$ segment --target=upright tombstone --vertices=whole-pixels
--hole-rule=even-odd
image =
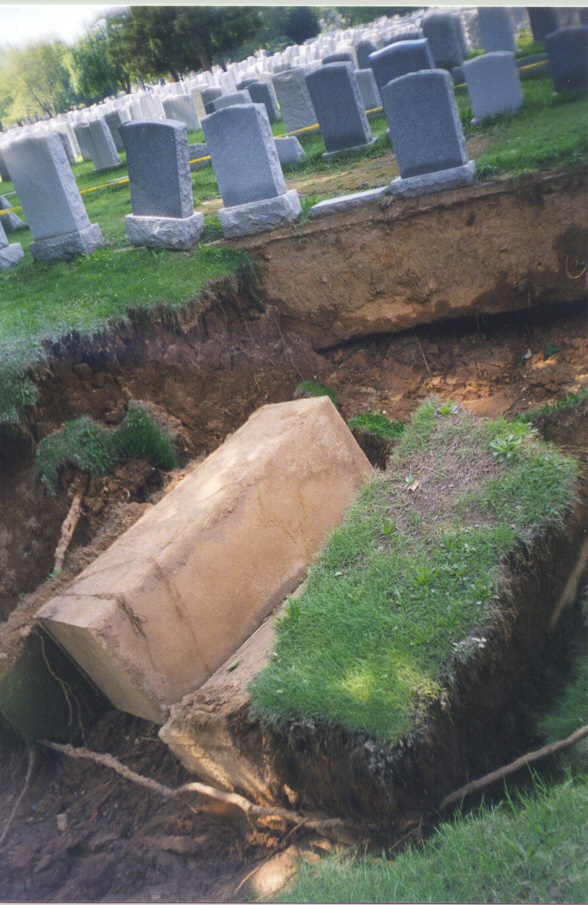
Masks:
[[[192,96],[188,94],[175,94],[167,98],[163,98],[162,103],[167,119],[182,122],[186,125],[187,131],[195,131],[200,129],[200,121]]]
[[[218,86],[210,86],[201,90],[201,99],[205,110],[206,116],[214,112],[214,101],[223,95],[223,89]]]
[[[22,220],[14,211],[6,211],[8,213],[0,214],[0,224],[7,234],[14,232],[20,229],[26,228],[26,224]],[[0,195],[0,211],[13,207],[13,206],[4,195]]]
[[[280,117],[279,108],[275,91],[271,82],[260,80],[247,80],[249,83],[246,88],[253,103],[259,103],[264,104],[270,123],[278,121]]]
[[[353,69],[348,63],[332,63],[308,73],[305,77],[314,109],[316,113],[327,156],[347,150],[362,150],[375,141],[372,135],[365,111],[361,94]]]
[[[401,177],[392,182],[389,190],[391,195],[417,195],[472,183],[475,171],[475,161],[469,161],[459,114],[449,73],[444,70],[431,70],[411,73],[394,80],[382,89],[382,100]]]
[[[432,54],[436,65],[440,67],[451,67],[460,65],[463,60],[465,39],[459,17],[451,12],[433,9],[426,13],[422,22],[422,29],[430,44]]]
[[[74,134],[80,151],[81,158],[85,161],[92,160],[92,151],[93,147],[90,135],[89,123],[84,121],[79,121],[73,125]]]
[[[354,48],[350,48],[347,50],[342,50],[329,54],[322,58],[322,65],[328,65],[334,63],[350,63],[355,68],[357,68],[357,57]]]
[[[369,67],[369,58],[370,54],[375,53],[377,49],[376,45],[371,40],[363,38],[359,42],[355,47],[358,67],[360,69],[365,69]]]
[[[35,260],[67,260],[79,254],[89,254],[105,243],[98,224],[91,224],[58,133],[49,133],[42,137],[20,136],[2,149],[18,197],[34,239],[29,248]]]
[[[252,103],[251,96],[247,90],[246,90],[227,93],[220,96],[212,102],[213,112],[215,112],[226,107],[239,104],[248,104]]]
[[[306,70],[304,66],[280,72],[273,77],[273,84],[280,107],[280,111],[287,132],[291,132],[317,125],[317,118],[305,79]]]
[[[588,26],[577,26],[560,29],[546,36],[546,44],[551,74],[556,91],[583,89],[588,88]]]
[[[16,265],[23,259],[24,255],[22,247],[19,243],[10,244],[7,239],[0,217],[0,271],[4,270]],[[2,204],[0,201],[0,209]]]
[[[90,138],[92,145],[92,157],[94,164],[96,173],[102,171],[117,168],[122,164],[110,130],[103,117],[99,117],[88,122]]]
[[[398,42],[420,40],[425,37],[422,29],[414,27],[412,28],[406,27],[398,30],[384,40],[384,46],[389,46]]]
[[[483,7],[478,7],[478,15],[482,44],[487,53],[506,51],[514,54],[516,50],[516,45],[514,31],[508,9],[504,7]]]
[[[474,116],[473,123],[486,117],[518,110],[523,105],[524,99],[517,65],[513,52],[497,51],[479,56],[462,64],[464,74]]]
[[[534,41],[539,42],[544,42],[547,35],[560,29],[560,23],[559,12],[556,8],[550,7],[529,7],[527,11]]]
[[[119,108],[108,112],[104,115],[104,119],[110,131],[117,152],[124,151],[124,144],[120,132],[120,127],[126,122],[130,122],[130,117],[125,109]]]
[[[369,62],[378,88],[381,93],[384,86],[394,79],[411,72],[436,68],[428,40],[424,38],[419,40],[394,43],[370,55]]]
[[[124,124],[120,130],[126,148],[132,210],[125,218],[127,239],[132,245],[173,249],[188,249],[197,244],[204,228],[204,215],[194,210],[186,125],[182,123],[169,120],[157,120]]]
[[[372,68],[354,70],[360,92],[362,97],[364,109],[367,113],[382,106],[381,98]]]
[[[262,104],[234,105],[203,118],[202,126],[224,206],[217,212],[226,239],[267,231],[294,221],[302,211],[296,190],[288,191],[285,182],[266,110]]]

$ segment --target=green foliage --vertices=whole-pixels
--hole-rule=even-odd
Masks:
[[[336,8],[347,25],[352,26],[370,23],[383,16],[392,17],[396,15],[404,16],[414,13],[414,8],[409,6],[398,7],[368,6],[354,6],[352,7],[340,7]]]
[[[3,109],[3,117],[6,125],[11,125],[29,117],[39,118],[45,115],[52,116],[67,111],[76,101],[76,96],[73,88],[69,66],[69,52],[67,46],[61,41],[31,43],[23,48],[8,48],[0,64],[0,103]]]
[[[565,738],[582,726],[588,724],[588,656],[584,654],[576,659],[573,665],[571,674],[565,689],[545,716],[539,722],[539,730],[548,744]],[[584,599],[585,614],[588,618],[588,598],[585,590]]]
[[[303,859],[294,882],[281,890],[276,900],[283,902],[418,902],[427,903],[510,902],[525,903],[588,902],[588,849],[586,845],[588,822],[588,776],[583,775],[550,788],[536,777],[531,792],[517,794],[493,809],[484,806],[466,816],[441,824],[435,834],[419,848],[413,847],[388,860],[383,857],[355,857],[351,854],[329,855],[317,864],[308,865]]]
[[[284,34],[295,44],[301,44],[305,41],[318,35],[321,31],[318,10],[316,7],[293,6],[285,8]]]
[[[126,85],[120,81],[120,76],[114,63],[109,50],[109,35],[106,27],[98,27],[90,31],[76,42],[71,50],[71,65],[74,85],[77,97],[85,104],[97,103],[107,97],[115,94]]]
[[[296,387],[293,395],[294,399],[315,396],[328,396],[335,406],[339,405],[336,395],[333,391],[318,384],[310,380],[303,380]]]
[[[517,414],[515,417],[515,422],[528,423],[533,421],[540,416],[548,414],[552,412],[571,407],[577,404],[588,397],[588,388],[582,388],[576,393],[569,393],[564,399],[552,404],[545,404],[541,409]]]
[[[333,721],[390,741],[409,731],[424,718],[430,701],[443,696],[443,682],[455,658],[466,659],[485,644],[484,628],[494,612],[500,558],[513,546],[516,537],[531,538],[539,526],[558,520],[571,501],[577,468],[573,462],[536,440],[523,425],[515,429],[523,438],[516,464],[494,461],[488,444],[504,430],[500,422],[492,432],[461,412],[442,416],[435,401],[420,406],[392,455],[387,470],[364,487],[342,525],[335,529],[298,602],[298,618],[284,620],[278,625],[275,655],[252,685],[253,700],[262,713],[279,721],[293,716]],[[407,486],[434,474],[436,506],[421,508]],[[470,483],[456,489],[454,483],[457,462],[480,462]]]
[[[390,421],[384,414],[369,411],[369,412],[358,413],[348,420],[347,425],[352,430],[362,430],[383,437],[393,439],[397,439],[402,436],[407,425],[403,422],[397,421]]]
[[[36,477],[54,494],[58,491],[60,471],[69,466],[93,478],[106,474],[118,462],[134,456],[148,457],[153,464],[166,469],[177,468],[177,460],[172,444],[153,419],[142,406],[131,402],[125,418],[119,427],[109,431],[86,416],[66,423],[61,430],[45,438],[38,446],[36,462]]]

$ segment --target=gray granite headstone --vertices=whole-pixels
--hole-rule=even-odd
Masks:
[[[0,271],[16,265],[25,256],[22,247],[19,243],[9,244],[1,222],[0,223]]]
[[[286,186],[266,111],[263,105],[250,103],[246,105],[233,105],[205,117],[202,121],[202,127],[223,203],[227,207],[273,198],[286,192]]]
[[[278,104],[274,89],[271,82],[259,80],[248,81],[249,83],[246,88],[253,103],[262,103],[266,108],[270,122],[275,122],[279,120],[280,116]]]
[[[110,130],[104,118],[100,117],[89,122],[89,127],[90,137],[92,144],[92,157],[95,167],[95,172],[116,168],[122,164],[119,156]]]
[[[296,163],[305,158],[305,153],[299,141],[295,135],[275,138],[275,143],[281,165],[293,163]]]
[[[126,148],[132,210],[135,216],[183,218],[193,215],[194,210],[186,128],[184,123],[168,120],[130,122],[122,126],[120,131]]]
[[[422,23],[422,29],[430,44],[432,55],[437,66],[450,67],[460,65],[464,56],[464,42],[463,31],[459,17],[452,13],[433,9],[424,15]]]
[[[1,149],[0,152],[0,179],[4,182],[10,182],[10,176],[3,157]]]
[[[388,46],[401,41],[407,41],[420,40],[425,37],[421,28],[405,28],[394,32],[395,33],[387,37],[384,41],[384,46]]]
[[[78,254],[88,254],[104,243],[99,226],[90,222],[59,135],[54,132],[41,137],[21,136],[3,147],[3,153],[18,197],[34,239],[29,248],[35,260],[66,260]]]
[[[73,128],[75,137],[78,143],[79,149],[83,160],[86,161],[92,160],[92,153],[93,147],[90,135],[89,123],[85,122],[77,122]]]
[[[355,69],[356,63],[356,58],[353,52],[351,50],[347,51],[341,51],[329,54],[322,58],[322,65],[328,65],[334,63],[351,63]]]
[[[468,159],[462,127],[449,73],[443,70],[431,70],[411,73],[400,77],[391,82],[381,90],[382,98],[400,174],[403,179],[467,165]]]
[[[200,122],[192,96],[187,94],[177,94],[163,99],[162,102],[167,119],[182,122],[185,124],[188,131],[195,131],[200,129]]]
[[[7,234],[17,231],[26,227],[26,225],[14,211],[9,211],[4,214],[0,214],[0,223]],[[0,211],[10,208],[17,205],[11,204],[6,196],[0,194]]]
[[[469,61],[465,61],[462,65],[475,122],[485,117],[518,110],[523,104],[524,98],[514,54],[506,51],[498,51],[480,56]]]
[[[193,171],[211,166],[211,162],[207,147],[205,143],[196,143],[188,145],[189,158],[190,162],[190,170]]]
[[[217,86],[210,86],[201,90],[201,99],[207,115],[214,112],[214,101],[223,95],[223,89]]]
[[[369,58],[370,54],[375,53],[377,49],[376,45],[368,39],[362,39],[356,46],[356,52],[359,69],[365,69],[369,67]]]
[[[583,89],[588,88],[588,26],[577,26],[560,29],[546,36],[546,43],[552,79],[557,91]]]
[[[117,151],[124,151],[124,144],[120,132],[120,126],[126,122],[130,121],[130,117],[126,110],[119,108],[120,109],[112,110],[104,115],[104,119],[110,131]]]
[[[252,103],[251,96],[247,90],[241,90],[243,91],[230,92],[219,97],[212,102],[213,112],[217,112],[219,110],[233,105],[248,104]]]
[[[305,79],[306,69],[300,67],[281,72],[274,76],[272,81],[279,104],[281,114],[286,130],[290,132],[309,127],[317,124],[317,119]]]
[[[558,30],[560,26],[559,10],[551,7],[532,7],[527,9],[534,41],[539,42],[543,42],[548,34]]]
[[[500,51],[516,52],[516,47],[514,31],[507,7],[478,7],[478,17],[481,34],[482,45],[488,53]]]
[[[378,108],[382,106],[382,102],[376,81],[371,67],[366,69],[356,69],[355,74],[363,101],[363,106],[366,111],[370,111]]]
[[[374,141],[367,119],[361,94],[354,71],[349,63],[331,63],[306,74],[306,81],[327,154],[367,146]]]
[[[257,81],[255,78],[245,78],[237,83],[236,86],[237,91],[245,90],[253,83]]]
[[[435,64],[428,40],[424,38],[419,40],[395,43],[376,52],[370,56],[369,63],[374,75],[380,93],[385,85],[394,79],[411,72],[434,68]]]
[[[121,134],[126,148],[132,209],[133,213],[125,217],[127,240],[134,245],[172,249],[189,249],[198,243],[204,227],[203,213],[194,211],[186,124],[170,120],[156,120],[129,123],[121,127]]]

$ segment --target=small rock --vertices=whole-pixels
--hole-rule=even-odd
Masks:
[[[69,822],[68,817],[66,813],[61,813],[56,816],[57,827],[60,832],[64,832],[67,830]]]

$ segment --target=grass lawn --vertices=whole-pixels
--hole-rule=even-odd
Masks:
[[[191,173],[195,207],[205,212],[205,230],[200,247],[188,253],[126,248],[124,217],[131,209],[124,153],[120,169],[94,175],[92,162],[77,163],[72,167],[91,222],[100,224],[107,246],[88,257],[65,263],[35,263],[27,250],[32,238],[27,228],[11,235],[10,242],[20,242],[26,254],[22,264],[0,274],[0,420],[15,420],[22,405],[31,400],[34,391],[24,375],[40,361],[47,345],[73,330],[89,335],[124,317],[130,308],[180,307],[195,301],[205,282],[234,272],[248,263],[247,256],[232,249],[203,247],[222,234],[215,211],[221,204],[215,177],[211,166]],[[472,126],[470,105],[465,87],[455,91],[467,142],[483,150],[477,158],[477,178],[488,178],[501,173],[531,172],[585,161],[588,155],[588,100],[584,94],[555,94],[550,77],[523,82],[525,105],[521,111]],[[327,197],[384,184],[396,175],[394,158],[385,134],[388,125],[382,113],[370,117],[370,124],[377,141],[364,152],[333,159],[323,158],[324,146],[319,131],[300,133],[299,137],[307,156],[302,162],[284,167],[288,188],[298,187],[304,209]],[[16,200],[10,183],[0,183],[0,192],[8,196],[9,203]],[[189,133],[189,143],[204,141],[202,131]],[[276,137],[286,132],[282,121],[272,126]],[[320,194],[313,183],[315,176],[320,178]]]
[[[477,421],[455,406],[429,401],[417,410],[393,453],[385,473],[377,476],[365,487],[343,523],[333,533],[300,598],[291,601],[277,631],[277,644],[271,663],[252,684],[253,701],[263,715],[279,722],[309,716],[364,731],[391,742],[413,729],[425,716],[430,702],[444,695],[444,682],[455,658],[463,660],[485,643],[484,629],[495,614],[500,557],[511,549],[516,537],[530,538],[539,525],[559,521],[573,497],[576,467],[573,461],[535,439],[527,424]]]

